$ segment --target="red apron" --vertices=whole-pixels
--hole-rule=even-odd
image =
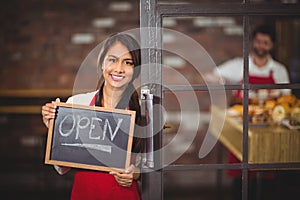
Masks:
[[[131,187],[127,188],[119,185],[115,179],[114,176],[106,172],[83,170],[77,170],[75,173],[74,178],[71,196],[71,200],[119,200],[123,199],[134,200],[140,200],[139,189],[137,182],[133,180]],[[96,93],[94,97],[90,103],[90,106],[96,105],[95,104],[98,93]]]
[[[273,77],[273,73],[274,72],[270,71],[269,76],[257,76],[249,75],[249,84],[275,84],[275,81]],[[237,90],[239,91],[236,91],[236,98],[240,100],[241,103],[242,101],[243,95],[241,90]]]
[[[249,83],[252,84],[275,84],[275,81],[273,77],[273,73],[271,70],[269,76],[264,77],[258,76],[249,75]],[[235,177],[241,177],[242,173],[242,171],[240,170],[228,170],[227,174],[230,176]],[[240,163],[240,162],[236,156],[230,152],[229,151],[228,158],[228,163]],[[264,178],[274,178],[274,173],[270,172],[266,172],[262,174]],[[249,176],[251,178],[252,178],[256,177],[256,173],[254,171],[250,171]],[[237,94],[237,98],[242,98],[241,94],[243,93],[240,91],[238,91]]]

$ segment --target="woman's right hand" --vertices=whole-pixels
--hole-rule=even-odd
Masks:
[[[52,103],[47,103],[43,106],[42,107],[42,118],[43,122],[47,128],[48,128],[50,120],[50,119],[54,119],[56,111],[56,106],[54,105],[54,101],[50,102]],[[60,102],[60,99],[58,98],[56,98],[55,102]]]

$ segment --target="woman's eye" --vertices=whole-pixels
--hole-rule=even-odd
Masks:
[[[108,61],[114,63],[117,61],[115,58],[108,58]]]
[[[129,61],[125,61],[125,64],[131,66],[133,65],[133,62]]]
[[[113,57],[108,57],[107,60],[107,62],[113,63],[117,62],[117,59]]]

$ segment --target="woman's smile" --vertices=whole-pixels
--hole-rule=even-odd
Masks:
[[[116,75],[111,74],[111,78],[115,81],[119,81],[118,82],[123,80],[125,77],[124,76]]]

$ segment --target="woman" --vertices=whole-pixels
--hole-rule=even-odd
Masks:
[[[102,46],[98,59],[98,65],[102,71],[104,80],[99,90],[89,93],[76,95],[69,98],[66,103],[70,103],[94,106],[100,106],[109,108],[128,109],[136,111],[136,124],[141,125],[141,116],[138,95],[134,88],[132,83],[135,78],[137,78],[140,72],[140,62],[141,58],[139,45],[134,38],[126,34],[116,34],[107,39]],[[77,170],[74,176],[74,179],[71,196],[71,200],[80,200],[85,199],[89,200],[96,199],[131,199],[133,200],[140,199],[137,181],[140,176],[140,169],[134,165],[134,160],[131,165],[123,172],[117,172],[113,171],[109,173],[89,170]],[[55,115],[55,106],[51,103],[46,103],[42,108],[42,115],[44,124],[48,127],[49,122]],[[141,140],[134,136],[133,147],[133,152],[137,152],[141,151]],[[71,168],[55,166],[55,168],[61,175],[68,172]],[[55,100],[59,102],[60,99]]]

